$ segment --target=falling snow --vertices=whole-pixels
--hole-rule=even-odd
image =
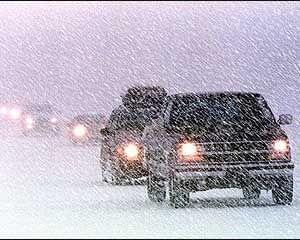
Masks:
[[[60,3],[56,2],[1,2],[0,7],[0,116],[0,156],[1,162],[0,173],[0,237],[50,237],[195,238],[300,238],[300,172],[299,167],[300,133],[300,4],[296,2],[80,2]],[[148,166],[168,184],[168,171],[175,168],[168,159],[177,151],[184,156],[204,149],[206,154],[213,148],[222,147],[220,151],[233,151],[233,145],[218,145],[219,142],[254,141],[263,137],[270,141],[279,136],[287,136],[291,149],[291,158],[295,166],[293,177],[293,202],[289,205],[274,204],[271,191],[262,190],[259,199],[246,199],[240,188],[212,189],[190,193],[188,206],[173,208],[168,191],[165,201],[159,203],[149,199],[146,180],[149,175]],[[116,155],[118,159],[137,160],[124,165],[138,164],[138,172],[125,173],[125,180],[113,179],[111,172],[116,166]],[[251,100],[234,97],[223,100],[198,98],[200,93],[220,93],[224,92],[251,93]],[[160,86],[160,93],[153,98],[145,92],[132,98],[127,89]],[[292,124],[275,127],[281,113],[293,115]],[[179,150],[174,145],[188,138],[193,140]],[[222,166],[227,165],[225,158],[210,158],[211,164],[216,164],[217,159]],[[276,148],[285,150],[286,142],[278,141]],[[163,190],[160,178],[155,189]],[[206,158],[194,155],[193,161]],[[267,151],[274,145],[269,145],[260,150]],[[259,148],[248,143],[247,148]],[[243,164],[249,164],[250,154]],[[151,160],[147,153],[152,151]],[[174,100],[176,96],[183,99]]]

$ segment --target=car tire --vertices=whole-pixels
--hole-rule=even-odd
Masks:
[[[183,208],[187,207],[190,203],[190,195],[189,191],[188,191],[182,187],[180,183],[177,182],[173,179],[171,179],[169,183],[169,194],[170,202],[171,206],[172,206],[177,209],[178,208]]]
[[[246,186],[246,187],[242,189],[244,198],[248,200],[257,199],[259,199],[261,192],[261,190],[259,188],[251,186]]]
[[[164,181],[160,180],[151,174],[149,174],[147,184],[147,191],[148,197],[151,201],[156,202],[163,202],[166,198],[166,189]]]
[[[287,177],[283,177],[277,180],[276,184],[272,190],[272,196],[273,200],[276,204],[283,205],[289,205],[292,203],[293,199],[293,176],[289,176]]]

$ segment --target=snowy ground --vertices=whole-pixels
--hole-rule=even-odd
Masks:
[[[29,138],[19,137],[14,134],[7,134],[1,136],[0,143],[1,164],[0,169],[0,192],[0,237],[87,237],[116,237],[123,238],[136,237],[156,238],[160,237],[179,238],[211,238],[253,238],[257,237],[270,238],[300,238],[300,168],[297,164],[295,175],[295,194],[292,206],[274,206],[271,197],[271,193],[264,193],[260,200],[250,203],[242,199],[241,190],[214,190],[200,193],[192,194],[192,205],[186,209],[173,209],[167,203],[160,205],[152,203],[147,199],[144,186],[111,186],[101,182],[100,169],[98,157],[100,151],[99,147],[74,147],[62,138]]]

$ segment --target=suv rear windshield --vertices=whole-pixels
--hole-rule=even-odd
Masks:
[[[275,120],[273,115],[263,97],[259,95],[249,94],[220,94],[216,95],[189,95],[178,97],[173,103],[170,115],[169,122],[170,127],[182,128],[197,127],[205,128],[206,126],[227,125],[244,125],[249,126],[252,128],[260,128],[268,124],[274,124]]]

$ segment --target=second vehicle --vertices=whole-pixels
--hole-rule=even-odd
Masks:
[[[167,93],[164,88],[153,86],[155,87],[137,87],[129,88],[123,99],[123,104],[113,110],[106,128],[102,130],[103,139],[101,149],[101,164],[103,181],[115,184],[122,184],[128,182],[138,181],[143,177],[147,176],[147,172],[142,163],[144,156],[144,150],[142,142],[142,134],[145,127],[150,124],[152,120],[156,119],[160,113]]]
[[[31,104],[24,107],[22,115],[22,131],[24,136],[30,136],[38,134],[40,135],[49,134],[58,135],[61,130],[61,113],[49,104]]]

